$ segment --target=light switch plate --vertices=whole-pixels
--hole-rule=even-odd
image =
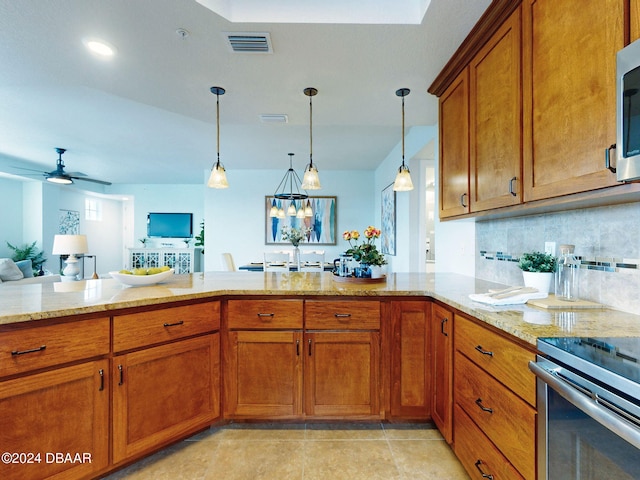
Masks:
[[[547,241],[546,243],[545,241],[545,253],[550,254],[554,256],[556,255],[556,242]]]

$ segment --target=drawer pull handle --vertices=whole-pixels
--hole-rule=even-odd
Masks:
[[[445,323],[448,322],[448,317],[447,319],[446,317],[442,319],[441,324],[441,332],[444,336],[448,336],[448,334],[445,330]]]
[[[261,318],[272,318],[276,315],[273,313],[257,313],[257,316]]]
[[[104,371],[103,369],[99,369],[100,383],[99,391],[103,391],[104,389]]]
[[[312,341],[310,338],[308,341],[308,355],[311,356],[312,354]]]
[[[475,347],[475,351],[476,350],[484,355],[493,356],[493,352],[491,351],[487,351],[483,350],[482,346],[478,345]]]
[[[299,356],[300,354],[300,344],[299,340],[296,340],[296,355]]]
[[[42,351],[46,349],[46,345],[42,345],[42,346],[35,348],[26,350],[18,351],[12,351],[10,355],[14,356],[20,355]]]
[[[180,321],[173,323],[164,323],[163,326],[166,327],[179,326],[184,324],[184,321],[180,320],[182,321]]]
[[[337,318],[347,318],[351,317],[351,314],[346,314],[334,313],[334,317]]]
[[[124,374],[122,365],[118,365],[119,375],[119,381],[118,385],[123,385],[124,381]]]
[[[484,473],[481,468],[481,465],[483,465],[483,463],[481,460],[477,460],[477,461],[475,464],[475,466],[481,474],[482,478],[485,478],[489,480],[493,480],[494,478],[494,476],[493,475]]]
[[[476,405],[483,411],[492,414],[494,409],[486,407],[482,404],[482,400],[483,399],[479,398],[475,401]]]

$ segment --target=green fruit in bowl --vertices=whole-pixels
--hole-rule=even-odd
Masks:
[[[162,272],[170,270],[170,267],[165,265],[165,266],[160,267],[160,271]]]
[[[145,268],[135,268],[132,273],[135,275],[147,275],[147,269]]]
[[[150,275],[154,275],[162,272],[163,270],[159,267],[152,267],[147,270],[147,274]]]
[[[128,270],[122,269],[124,270],[119,270],[121,271],[117,272],[121,274],[132,275],[132,272]]]

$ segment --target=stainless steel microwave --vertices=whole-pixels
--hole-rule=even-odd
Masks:
[[[632,43],[618,52],[617,57],[617,86],[616,91],[617,113],[616,165],[617,181],[623,181],[640,180],[640,39]]]

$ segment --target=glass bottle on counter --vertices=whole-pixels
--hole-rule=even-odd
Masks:
[[[556,298],[566,301],[577,301],[579,294],[579,283],[580,261],[574,254],[574,245],[559,245],[560,254],[558,261],[555,276],[555,294]]]

